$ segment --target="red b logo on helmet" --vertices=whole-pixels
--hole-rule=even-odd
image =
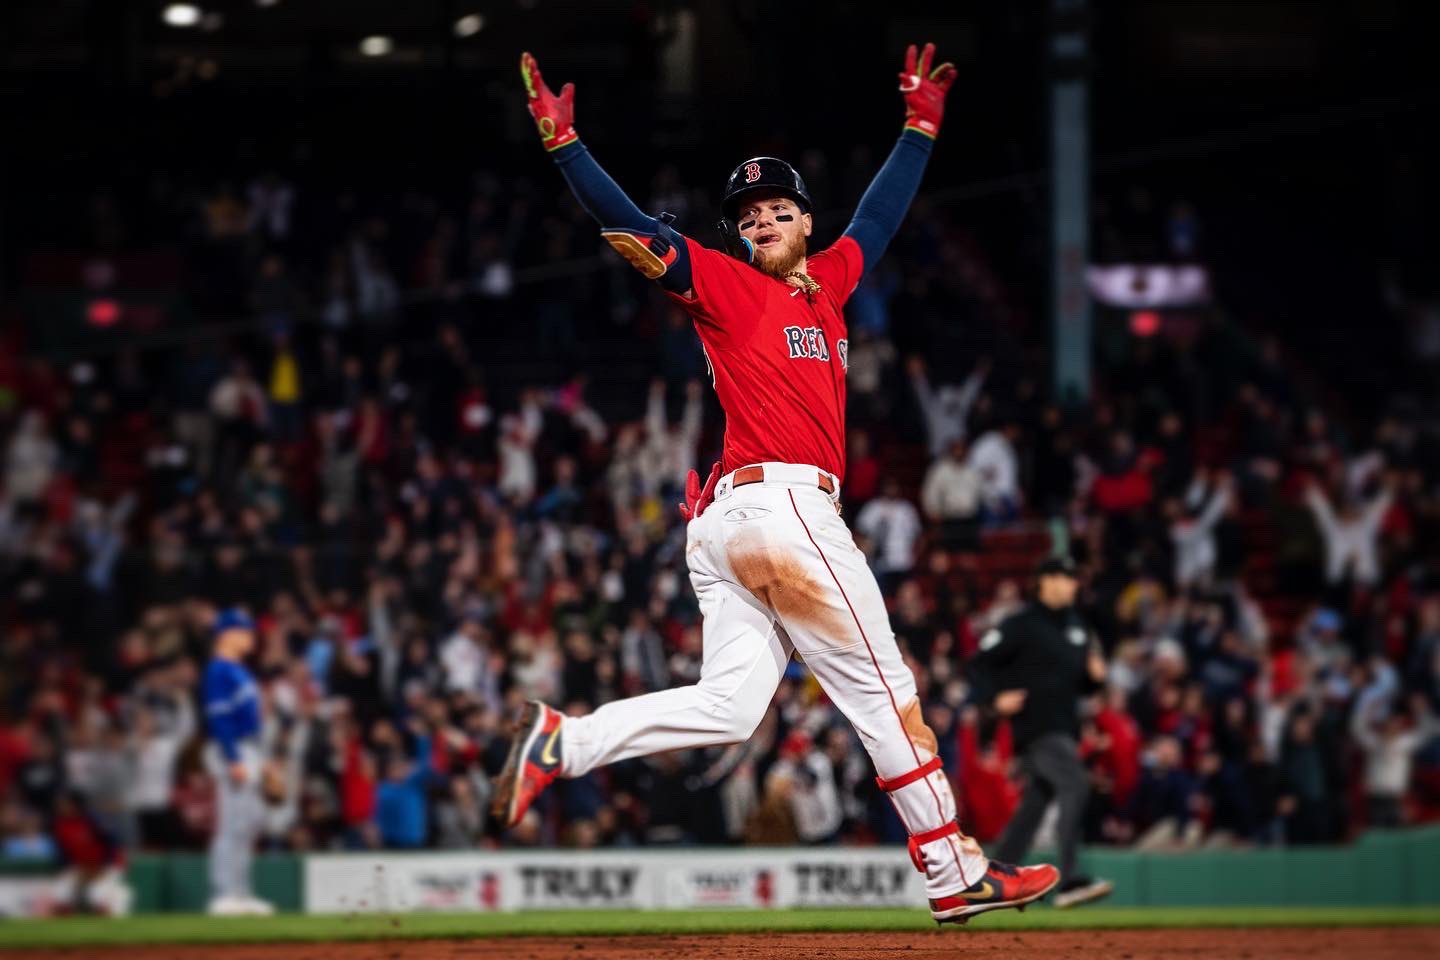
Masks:
[[[761,169],[758,163],[752,162],[745,165],[745,177],[747,183],[753,183],[759,179],[761,175]]]

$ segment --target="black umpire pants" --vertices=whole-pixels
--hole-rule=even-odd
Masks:
[[[1003,863],[1018,863],[1028,853],[1043,816],[1051,801],[1058,798],[1059,816],[1057,827],[1062,882],[1074,878],[1082,821],[1089,793],[1089,773],[1079,757],[1077,741],[1068,734],[1058,732],[1044,735],[1030,744],[1021,755],[1020,766],[1027,780],[1022,801],[1000,840],[993,856]]]

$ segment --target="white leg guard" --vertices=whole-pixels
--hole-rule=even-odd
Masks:
[[[977,842],[961,833],[956,819],[956,808],[951,787],[943,772],[940,757],[935,757],[911,771],[889,780],[877,776],[877,784],[886,791],[910,834],[909,851],[916,868],[926,874],[927,893],[931,899],[954,895],[978,882],[988,868],[988,861]]]

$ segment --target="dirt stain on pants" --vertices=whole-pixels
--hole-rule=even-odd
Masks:
[[[738,546],[730,551],[729,560],[737,581],[748,590],[786,625],[805,628],[836,646],[844,646],[855,641],[854,623],[843,620],[828,599],[829,593],[792,553],[778,548]]]

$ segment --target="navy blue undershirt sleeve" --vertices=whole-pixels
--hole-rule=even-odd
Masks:
[[[933,146],[933,140],[918,132],[907,130],[901,136],[887,159],[863,195],[852,220],[843,233],[858,242],[863,255],[865,272],[877,263],[897,231],[920,183]]]
[[[591,216],[606,230],[623,230],[647,237],[662,235],[676,250],[677,258],[657,281],[665,289],[681,294],[692,287],[692,274],[686,245],[679,233],[669,229],[657,219],[642,212],[610,176],[604,171],[581,142],[577,140],[555,151],[553,157],[576,198]]]

